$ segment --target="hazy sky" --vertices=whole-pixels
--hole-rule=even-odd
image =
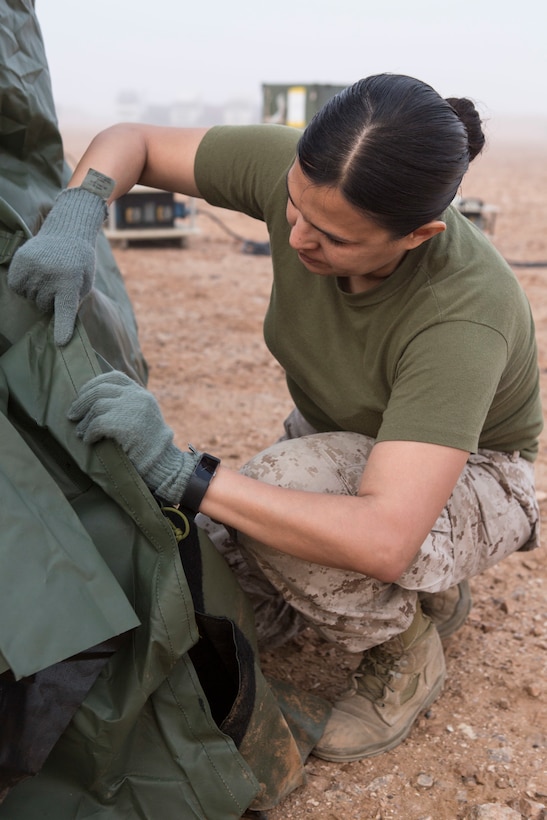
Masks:
[[[538,0],[306,0],[100,0],[36,0],[36,11],[42,29],[58,112],[75,107],[97,115],[115,118],[117,95],[124,91],[136,91],[146,104],[166,104],[200,98],[214,104],[240,98],[261,101],[261,83],[313,83],[348,84],[366,75],[386,71],[410,74],[432,84],[443,96],[470,96],[488,116],[547,116],[547,1]]]

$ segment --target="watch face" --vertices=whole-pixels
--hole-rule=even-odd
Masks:
[[[221,460],[206,453],[202,457],[200,461],[200,467],[209,473],[213,474],[216,470]]]
[[[192,511],[197,512],[204,496],[221,460],[207,453],[202,453],[196,466],[188,481],[180,502],[181,506],[186,507]],[[194,453],[197,451],[191,448]]]

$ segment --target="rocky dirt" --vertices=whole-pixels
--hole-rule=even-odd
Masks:
[[[307,767],[308,782],[267,815],[270,820],[388,820],[454,820],[472,818],[545,818],[547,801],[547,560],[544,548],[532,553],[514,555],[471,582],[474,606],[465,627],[444,642],[448,673],[443,695],[417,722],[408,739],[393,751],[372,759],[339,766],[310,757]],[[265,347],[260,330],[270,288],[270,257],[244,253],[242,240],[268,240],[262,223],[200,204],[197,222],[201,234],[189,239],[184,249],[154,246],[113,249],[137,314],[142,346],[150,367],[149,388],[156,394],[181,448],[189,441],[220,456],[225,464],[235,467],[277,439],[283,419],[291,407],[282,372]],[[492,241],[511,263],[547,261],[547,140],[494,141],[487,152],[474,163],[465,180],[462,196],[477,196],[499,208]],[[355,659],[330,647],[309,633],[282,649],[264,654],[265,671],[332,699],[343,689]],[[513,265],[529,297],[537,324],[543,395],[547,393],[547,266],[528,267]],[[547,443],[544,435],[537,465],[537,485],[543,516],[547,515]]]

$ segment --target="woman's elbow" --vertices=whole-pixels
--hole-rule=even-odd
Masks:
[[[396,583],[411,564],[419,548],[401,540],[375,548],[373,557],[367,549],[368,560],[362,552],[361,558],[358,562],[359,566],[358,571],[371,576],[384,583]]]

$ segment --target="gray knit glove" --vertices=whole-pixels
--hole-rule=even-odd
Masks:
[[[103,438],[112,438],[121,446],[149,488],[161,498],[172,504],[178,503],[202,454],[196,451],[182,453],[173,443],[173,432],[165,423],[159,406],[154,396],[123,373],[118,371],[112,371],[94,377],[81,388],[68,413],[68,419],[79,422],[75,432],[87,444],[92,444]]]
[[[72,337],[79,305],[92,288],[95,268],[95,246],[98,233],[107,215],[107,205],[100,196],[82,188],[71,188],[61,191],[37,235],[27,241],[14,255],[8,274],[8,284],[16,293],[35,301],[38,308],[43,312],[55,311],[54,330],[55,343],[60,346],[67,344]]]

